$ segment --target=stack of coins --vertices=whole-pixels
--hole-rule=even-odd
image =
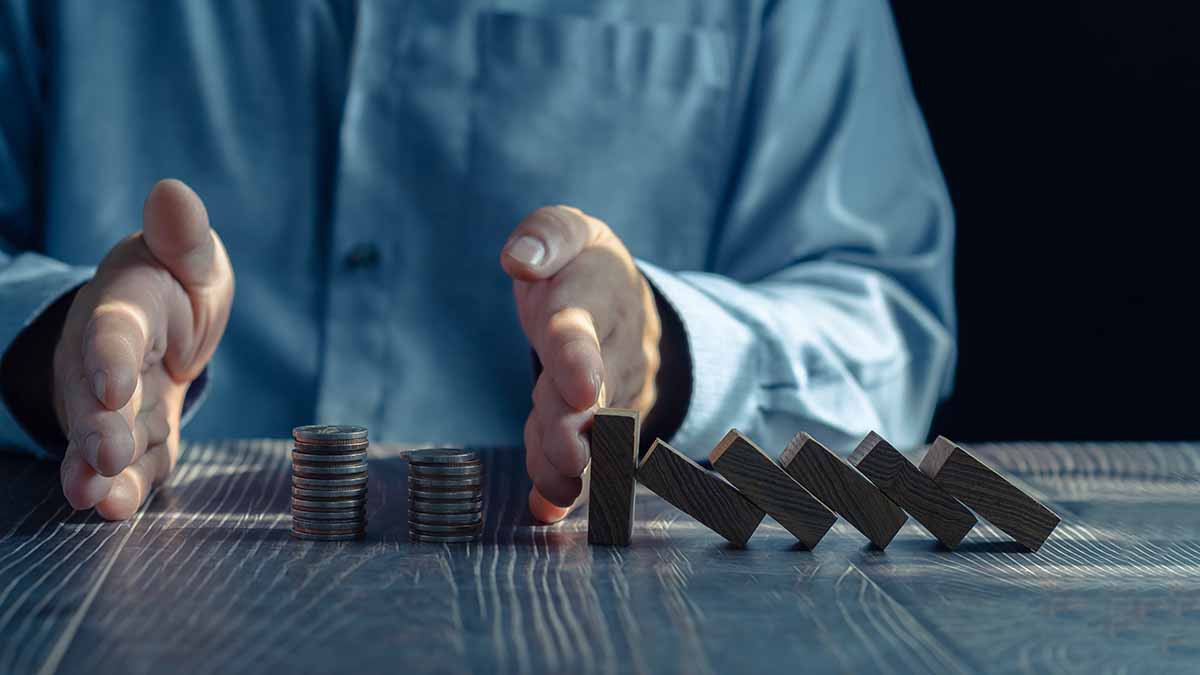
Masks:
[[[482,493],[483,489],[483,472],[479,455],[476,451],[451,449],[424,449],[409,453],[409,530],[412,541],[436,543],[453,543],[474,541],[480,537],[483,527]]]
[[[299,539],[319,541],[340,541],[360,538],[365,534],[368,470],[367,457],[368,441],[366,428],[357,426],[310,425],[293,429],[294,448],[292,454],[293,481],[292,498],[292,536]]]

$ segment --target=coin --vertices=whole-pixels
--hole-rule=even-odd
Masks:
[[[480,512],[482,508],[482,500],[456,501],[450,501],[440,502],[421,499],[410,499],[409,504],[410,511],[415,511],[427,513],[473,513]]]
[[[410,497],[434,501],[440,501],[477,500],[482,498],[482,490],[432,490],[410,489],[409,492]]]
[[[410,476],[423,477],[466,476],[483,475],[482,464],[478,462],[474,463],[447,465],[428,465],[410,464]]]
[[[367,503],[367,499],[365,495],[359,498],[323,500],[315,499],[307,499],[292,497],[291,504],[293,509],[298,508],[311,511],[322,510],[330,511],[337,510],[364,508]]]
[[[301,442],[318,443],[359,441],[367,438],[368,432],[366,427],[345,425],[307,425],[294,428],[292,434],[294,439]]]
[[[312,463],[321,464],[333,463],[364,462],[368,459],[367,451],[363,450],[354,452],[340,453],[312,453],[302,452],[294,449],[292,453],[292,458],[294,462]]]
[[[409,476],[409,486],[420,489],[457,488],[468,488],[481,486],[482,482],[482,476],[478,476],[462,478],[429,478]]]
[[[356,532],[336,533],[323,533],[299,531],[295,529],[291,529],[291,536],[296,539],[312,541],[349,541],[363,538],[365,534],[365,530],[361,530]]]
[[[366,509],[362,507],[349,509],[327,510],[308,510],[292,507],[292,515],[295,520],[297,518],[305,520],[365,520],[366,516]]]
[[[479,456],[478,451],[457,449],[434,448],[436,449],[421,449],[408,453],[409,463],[422,464],[458,464],[466,462],[479,462]]]
[[[319,477],[329,475],[343,475],[366,474],[368,468],[366,462],[358,462],[346,464],[309,464],[293,461],[293,474],[309,477]]]
[[[326,443],[307,443],[300,441],[294,441],[293,445],[293,449],[301,452],[330,454],[334,454],[366,450],[369,446],[369,442],[365,440],[361,441],[338,442]]]
[[[293,476],[292,482],[294,486],[313,489],[338,488],[346,488],[350,487],[365,488],[368,483],[368,478],[365,474],[360,476],[336,477],[310,478],[299,476]]]
[[[480,534],[468,535],[445,535],[427,534],[416,532],[410,532],[410,536],[411,540],[421,543],[466,543],[476,541],[480,538]]]
[[[409,525],[410,531],[417,530],[424,533],[443,534],[466,534],[477,533],[481,531],[482,527],[481,523],[463,525],[461,524],[432,524],[413,522],[410,521]]]
[[[363,529],[366,523],[365,518],[360,518],[340,520],[303,519],[293,515],[292,524],[292,529],[313,532],[349,532]]]
[[[410,523],[438,525],[474,525],[483,523],[482,513],[478,512],[470,513],[428,513],[409,510],[409,519]]]
[[[353,498],[365,498],[367,491],[367,487],[336,487],[316,489],[293,486],[292,491],[293,497],[324,499]]]

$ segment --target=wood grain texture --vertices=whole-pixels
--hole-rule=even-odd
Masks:
[[[716,470],[738,489],[753,503],[766,512],[810,550],[816,546],[836,521],[836,515],[793,479],[765,452],[749,439],[735,429],[731,429],[709,455],[710,462]]]
[[[368,533],[363,541],[341,544],[296,543],[288,536],[289,440],[185,443],[176,470],[134,520],[115,524],[68,508],[60,493],[57,465],[0,452],[0,673],[432,673],[682,673],[771,672],[799,663],[812,672],[1194,673],[1200,648],[1200,443],[1013,443],[972,446],[971,453],[1060,514],[1063,522],[1037,553],[1013,554],[1022,547],[982,520],[955,551],[944,551],[912,523],[882,552],[866,547],[849,523],[837,522],[814,552],[798,551],[792,534],[770,520],[759,525],[750,548],[734,551],[710,531],[640,485],[631,547],[588,547],[586,516],[578,510],[556,526],[538,525],[527,516],[528,481],[521,448],[484,449],[486,531],[481,542],[458,546],[419,545],[408,542],[405,446],[372,443]]]
[[[1030,551],[1037,551],[1060,522],[1060,518],[1052,511],[1014,485],[994,470],[948,439],[939,436],[920,463],[920,469],[950,494],[963,502]]]
[[[602,408],[595,413],[590,433],[591,459],[588,512],[588,540],[590,544],[624,546],[629,545],[632,532],[635,494],[635,478],[640,430],[640,414],[634,410]]]
[[[786,472],[832,510],[842,516],[880,549],[885,549],[907,520],[907,515],[859,472],[806,433],[801,432],[792,438],[779,460]]]
[[[667,501],[725,538],[734,545],[744,547],[764,516],[764,511],[754,504],[729,483],[707,470],[660,439],[656,439],[640,463],[637,474],[638,481]]]
[[[850,455],[849,462],[868,478],[889,498],[913,517],[946,547],[952,549],[956,547],[977,522],[975,516],[957,500],[941,488],[884,439],[872,430]]]

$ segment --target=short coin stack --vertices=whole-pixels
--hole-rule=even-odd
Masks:
[[[292,536],[299,539],[319,541],[340,541],[361,538],[365,533],[368,471],[367,454],[368,445],[367,428],[356,426],[309,425],[293,429],[294,448],[292,454],[293,479],[292,502]]]
[[[435,543],[456,543],[473,541],[480,537],[483,527],[482,493],[483,489],[483,470],[479,455],[476,451],[452,449],[424,449],[409,453],[409,530],[412,541]]]

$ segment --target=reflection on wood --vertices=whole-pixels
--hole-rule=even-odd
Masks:
[[[1200,658],[1200,449],[1191,445],[975,445],[972,452],[1062,515],[1065,521],[1037,554],[1022,553],[997,530],[982,521],[952,553],[934,544],[915,523],[903,528],[886,551],[873,550],[845,523],[835,524],[814,553],[797,549],[794,538],[778,524],[763,522],[746,550],[735,550],[643,488],[630,548],[588,547],[585,517],[577,514],[558,526],[537,526],[526,516],[524,462],[519,451],[487,451],[487,530],[481,543],[460,546],[415,545],[407,542],[403,447],[372,446],[368,539],[360,543],[322,544],[289,540],[287,441],[189,445],[174,476],[136,520],[116,525],[68,509],[57,490],[57,466],[4,456],[0,464],[0,672],[399,672],[744,672],[796,667],[833,672],[1191,672]],[[1126,526],[1159,519],[1173,536]],[[1106,502],[1109,487],[1122,486],[1118,497]]]

